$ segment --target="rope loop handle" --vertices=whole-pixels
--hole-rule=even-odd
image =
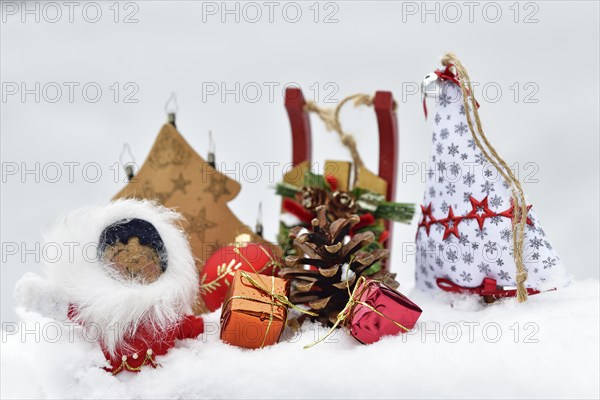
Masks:
[[[355,182],[358,176],[358,172],[361,167],[364,167],[364,163],[358,151],[356,141],[353,135],[345,132],[341,126],[340,117],[341,110],[344,105],[352,100],[355,107],[363,105],[369,106],[373,106],[373,96],[366,94],[360,93],[348,96],[341,100],[335,108],[326,108],[320,107],[313,101],[307,101],[305,107],[306,112],[315,112],[323,122],[327,131],[335,131],[338,135],[342,144],[350,151],[355,172],[354,176]]]

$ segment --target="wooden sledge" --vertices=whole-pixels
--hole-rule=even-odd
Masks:
[[[361,187],[385,195],[387,201],[395,202],[395,194],[397,173],[399,145],[398,140],[398,124],[395,109],[395,103],[392,93],[387,91],[377,91],[372,101],[378,123],[379,139],[379,169],[377,175],[363,167],[358,171],[358,178]],[[298,88],[287,88],[285,96],[285,106],[289,117],[292,134],[292,158],[293,168],[284,176],[284,181],[291,184],[300,184],[303,177],[303,172],[312,163],[312,141],[309,114],[306,109],[307,103],[304,98],[302,91]],[[390,234],[384,244],[384,248],[391,251],[393,224],[385,220],[385,226]],[[337,163],[327,161],[325,167],[327,171],[327,163]]]

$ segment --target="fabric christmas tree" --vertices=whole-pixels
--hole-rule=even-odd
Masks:
[[[476,103],[469,89],[468,78],[463,80],[462,67],[458,72],[451,59],[445,67],[427,76],[432,78],[430,84],[436,86],[436,109],[431,115],[433,122],[432,150],[426,175],[426,184],[421,217],[416,238],[417,251],[416,260],[416,273],[417,287],[427,290],[469,291],[482,294],[479,290],[463,288],[478,288],[492,281],[492,290],[502,291],[506,295],[514,295],[516,289],[509,292],[501,290],[517,287],[519,273],[514,252],[513,229],[515,211],[523,208],[515,207],[511,183],[504,176],[510,177],[483,153],[487,139],[479,139],[474,132],[481,128]],[[527,220],[523,221],[524,231],[522,237],[522,282],[530,294],[535,293],[535,289],[549,289],[564,286],[569,280],[558,256],[531,207],[527,203]],[[462,97],[465,92],[470,102],[465,104]],[[485,153],[497,155],[492,147]]]

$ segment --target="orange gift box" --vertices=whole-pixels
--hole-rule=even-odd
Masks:
[[[281,334],[284,330],[287,317],[287,306],[284,302],[289,292],[289,284],[287,280],[272,276],[261,275],[238,270],[235,275],[223,304],[221,316],[221,328],[220,337],[222,341],[239,347],[251,349],[260,348],[277,343]]]

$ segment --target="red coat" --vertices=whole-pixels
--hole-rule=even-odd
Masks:
[[[103,352],[111,367],[104,368],[113,375],[125,370],[138,373],[144,365],[149,365],[156,368],[155,356],[165,355],[174,345],[176,340],[191,338],[195,338],[204,332],[204,327],[202,318],[191,315],[183,317],[176,326],[162,332],[158,332],[148,325],[143,325],[139,327],[134,337],[123,342],[116,350],[112,357],[102,342],[100,342]],[[74,319],[77,314],[76,306],[70,305],[68,315],[70,319]]]

